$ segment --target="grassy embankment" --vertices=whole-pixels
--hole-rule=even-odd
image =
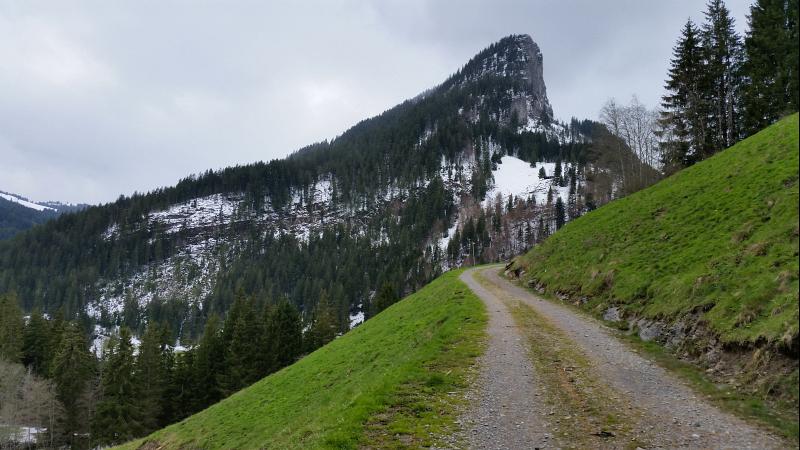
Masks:
[[[694,350],[699,353],[717,341],[732,354],[741,356],[734,383],[744,384],[741,389],[729,389],[691,366],[680,362],[654,343],[641,343],[651,356],[681,372],[697,386],[743,415],[755,417],[781,430],[785,435],[797,438],[798,371],[797,367],[798,335],[798,114],[793,115],[711,158],[686,169],[642,191],[609,204],[570,223],[539,246],[515,261],[513,268],[524,272],[521,281],[542,283],[548,292],[589,298],[584,308],[598,315],[609,306],[619,306],[626,317],[652,318],[669,324],[691,319],[706,331],[706,341],[696,343]]]
[[[458,279],[459,271],[447,273],[416,293],[404,299],[355,329],[294,364],[268,377],[197,414],[141,440],[126,444],[123,448],[287,448],[426,447],[436,444],[438,438],[454,432],[454,424],[476,358],[484,348],[486,315],[482,302]]]

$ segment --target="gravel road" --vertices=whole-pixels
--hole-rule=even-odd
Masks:
[[[631,424],[637,432],[648,436],[653,448],[756,449],[789,448],[796,447],[707,403],[679,379],[641,356],[616,338],[611,331],[599,321],[577,314],[565,306],[545,300],[499,276],[499,266],[466,270],[461,278],[486,304],[489,315],[489,343],[486,353],[481,359],[481,372],[474,391],[470,394],[472,407],[465,415],[463,422],[470,448],[497,449],[538,448],[558,448],[570,443],[557,443],[550,438],[544,407],[538,399],[546,387],[539,384],[529,359],[524,340],[504,302],[511,298],[523,302],[565,333],[578,349],[590,359],[597,370],[597,377],[615,392],[640,411],[638,423]],[[479,283],[476,276],[489,283],[492,289],[487,289]]]
[[[495,296],[478,283],[473,277],[473,270],[462,273],[461,280],[484,301],[489,314],[488,329],[489,340],[485,353],[480,359],[480,372],[475,388],[467,395],[472,407],[462,421],[470,448],[481,449],[528,449],[553,447],[545,418],[547,413],[542,402],[536,400],[543,395],[542,388],[537,382],[531,362],[527,356],[526,343],[506,306]]]

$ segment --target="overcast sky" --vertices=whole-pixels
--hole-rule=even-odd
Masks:
[[[420,0],[372,1],[117,1],[0,0],[0,190],[22,194],[39,201],[107,202],[121,195],[172,184],[189,173],[284,156],[307,144],[336,136],[360,120],[372,116],[443,81],[484,47],[508,34],[529,33],[543,51],[548,96],[557,118],[596,118],[604,101],[611,96],[626,102],[634,93],[649,106],[657,105],[673,45],[686,18],[702,21],[703,0],[640,0],[436,1]],[[727,0],[741,34],[750,0]]]

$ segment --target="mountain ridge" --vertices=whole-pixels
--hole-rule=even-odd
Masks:
[[[388,284],[398,297],[412,292],[443,271],[469,261],[494,261],[515,254],[585,211],[624,194],[607,149],[592,142],[608,133],[591,121],[555,122],[541,75],[543,59],[537,45],[526,35],[511,35],[485,49],[427,96],[399,104],[379,115],[360,122],[336,138],[302,148],[283,159],[226,168],[184,178],[174,186],[131,196],[58,219],[0,245],[0,292],[17,291],[24,308],[50,311],[64,307],[67,315],[109,327],[124,324],[137,331],[150,319],[172,323],[175,339],[196,339],[210,314],[224,314],[239,289],[271,302],[288,297],[310,321],[314,306],[322,294],[333,296],[343,330],[358,315],[370,316],[370,303],[381,285]],[[504,158],[514,158],[516,166],[527,167],[533,184],[515,193],[492,190]],[[537,176],[544,169],[554,172]]]
[[[41,202],[34,202],[23,196],[0,190],[0,240],[9,238],[36,225],[43,223],[67,212],[77,212],[89,206],[82,204],[67,204],[53,201]]]

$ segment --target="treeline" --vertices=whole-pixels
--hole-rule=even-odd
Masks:
[[[173,348],[172,331],[166,323],[149,322],[138,345],[134,345],[131,330],[124,326],[104,344],[99,359],[90,351],[89,334],[79,323],[66,321],[60,313],[49,319],[36,310],[25,319],[14,297],[7,295],[0,298],[0,446],[22,440],[18,427],[34,429],[36,445],[29,446],[85,448],[120,443],[149,433],[201,410],[295,361],[302,355],[313,351],[331,341],[341,332],[334,306],[324,292],[304,332],[303,320],[295,307],[285,300],[273,303],[240,292],[223,321],[216,314],[209,317],[199,343],[190,349]],[[372,312],[377,313],[397,300],[393,288],[387,283],[376,296]]]
[[[712,0],[707,3],[704,22],[698,27],[691,19],[687,21],[675,46],[666,86],[668,92],[663,98],[661,119],[665,169],[670,172],[702,160],[775,122],[781,117],[797,110],[800,99],[798,88],[798,0],[759,0],[751,6],[746,35],[744,39],[735,31],[733,18],[722,0]]]

